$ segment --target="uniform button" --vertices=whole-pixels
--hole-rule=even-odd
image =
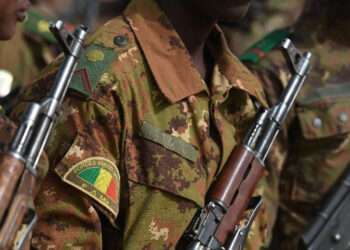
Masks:
[[[123,47],[127,45],[128,41],[128,40],[125,36],[121,35],[119,35],[114,38],[114,43],[118,46]]]
[[[314,122],[312,123],[315,128],[320,128],[322,125],[322,120],[320,118],[316,118],[312,121]]]
[[[348,119],[348,115],[344,112],[342,112],[338,115],[338,119],[342,122],[346,122]]]
[[[332,240],[334,243],[337,243],[342,240],[342,236],[341,235],[337,233],[338,234],[333,235]]]

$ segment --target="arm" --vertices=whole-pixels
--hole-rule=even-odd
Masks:
[[[0,214],[1,228],[0,233],[1,245],[1,249],[10,247],[22,223],[27,224],[28,227],[19,243],[18,248],[20,248],[29,235],[35,224],[37,217],[33,207],[32,195],[34,191],[33,187],[36,183],[38,174],[36,168],[44,147],[53,125],[56,116],[59,115],[60,106],[64,98],[71,78],[74,72],[86,33],[86,28],[81,27],[75,31],[73,35],[69,34],[60,21],[50,27],[52,31],[63,48],[66,56],[58,73],[55,81],[47,98],[40,103],[30,103],[24,112],[22,120],[10,145],[9,150],[2,154],[0,160],[0,198],[2,201],[0,207]]]

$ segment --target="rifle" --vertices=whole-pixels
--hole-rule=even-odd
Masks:
[[[204,208],[198,210],[182,237],[177,245],[177,249],[196,250],[207,249],[239,250],[243,249],[247,235],[262,203],[261,196],[251,198],[256,185],[263,175],[264,169],[264,162],[269,151],[275,139],[305,80],[311,69],[310,63],[311,53],[306,52],[302,55],[289,39],[282,41],[282,51],[286,59],[292,75],[286,87],[282,93],[277,103],[269,109],[259,108],[256,118],[248,131],[242,144],[235,147],[228,159],[224,167],[210,187],[206,197],[206,204]],[[246,209],[254,209],[249,219],[245,226],[241,228],[237,226],[242,216]]]
[[[301,243],[301,249],[313,250],[317,249],[318,250],[340,250],[349,249],[350,245],[350,239],[349,235],[350,225],[350,166],[346,170],[329,193],[322,207],[317,214],[317,215],[309,225],[302,236]]]
[[[25,231],[15,248],[20,249],[24,246],[37,220],[37,214],[35,213],[33,201],[33,194],[38,175],[36,169],[38,162],[53,126],[55,119],[60,113],[60,107],[65,96],[71,79],[75,70],[80,54],[84,40],[87,34],[87,28],[83,26],[79,26],[71,35],[64,27],[62,21],[58,21],[50,25],[50,29],[53,34],[61,46],[65,55],[63,62],[57,74],[52,87],[48,95],[40,104],[32,102],[28,104],[22,116],[22,119],[7,152],[1,153],[0,159],[0,249],[11,249],[17,233],[22,225],[26,225]]]

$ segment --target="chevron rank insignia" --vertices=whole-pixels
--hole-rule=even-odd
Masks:
[[[106,48],[98,44],[90,44],[84,51],[83,55],[79,61],[75,72],[71,82],[69,88],[74,90],[86,96],[90,96],[97,85],[99,81],[102,76],[109,68],[116,59],[118,55],[114,50]]]
[[[84,160],[74,165],[64,176],[63,181],[75,187],[86,194],[91,197],[97,202],[110,211],[116,219],[119,211],[120,174],[115,164],[109,160],[105,158],[99,157],[93,157]]]

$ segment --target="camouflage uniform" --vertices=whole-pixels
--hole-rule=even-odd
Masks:
[[[341,22],[330,26],[328,17],[325,10],[314,15],[306,16],[293,27],[289,29],[290,36],[301,51],[309,51],[313,53],[312,65],[313,69],[297,100],[297,104],[289,118],[288,129],[283,132],[273,150],[276,154],[274,166],[266,182],[271,188],[272,192],[267,192],[265,205],[270,213],[269,217],[271,226],[276,216],[277,203],[278,205],[278,217],[274,232],[274,238],[271,249],[298,249],[298,241],[306,226],[315,215],[320,206],[321,200],[337,180],[350,161],[350,139],[349,135],[350,123],[350,98],[350,52],[346,36],[342,36],[348,27]],[[281,53],[275,50],[271,52],[263,59],[259,63],[256,73],[267,90],[270,101],[274,102],[276,97],[286,83],[290,74]],[[255,58],[264,55],[263,51],[257,49],[258,44],[248,53],[256,53]],[[280,194],[277,193],[278,185]]]
[[[262,89],[256,79],[229,50],[220,30],[216,25],[206,43],[217,63],[213,69],[213,79],[208,85],[202,80],[180,38],[167,18],[153,0],[133,0],[128,6],[123,15],[108,22],[89,38],[71,84],[68,96],[63,105],[63,115],[58,119],[46,150],[52,167],[36,199],[36,207],[39,214],[39,221],[34,233],[32,247],[40,249],[71,249],[81,247],[85,249],[114,249],[121,247],[125,249],[173,249],[199,207],[203,206],[205,194],[214,177],[222,168],[234,146],[241,141],[255,113],[251,97],[266,105]],[[24,92],[22,99],[12,116],[17,116],[26,101],[38,99],[45,95],[60,63],[59,59],[43,71],[39,80]],[[257,234],[250,237],[252,246],[257,246],[264,236],[264,226],[257,225],[252,229]],[[263,210],[259,221],[264,221]]]

